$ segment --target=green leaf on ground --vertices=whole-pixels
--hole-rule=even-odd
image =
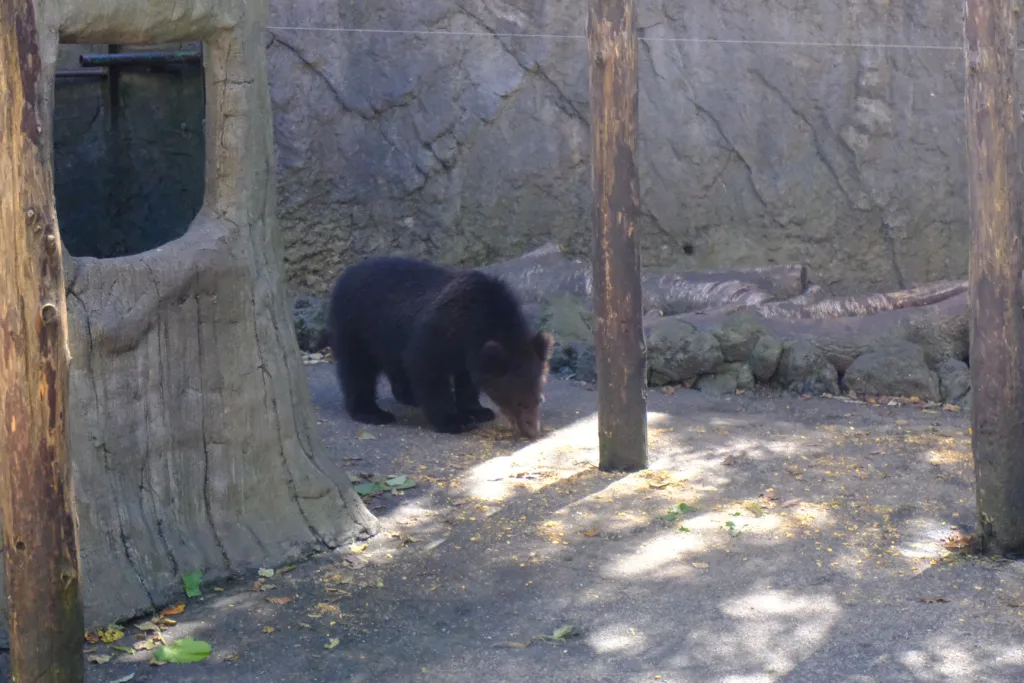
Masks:
[[[578,633],[574,626],[570,625],[563,625],[563,626],[555,630],[550,638],[556,640],[560,641],[578,634]]]
[[[203,573],[200,571],[195,571],[183,575],[182,578],[186,595],[191,598],[199,597],[202,595],[199,587],[202,579]]]
[[[368,496],[376,494],[384,490],[377,481],[365,483],[355,486],[355,491],[362,496]]]
[[[385,491],[389,491],[413,488],[417,485],[416,481],[412,478],[406,475],[400,475],[390,478],[376,478],[372,481],[356,485],[355,490],[360,496],[372,496]]]
[[[211,645],[204,641],[198,641],[191,638],[184,638],[170,644],[161,646],[154,651],[154,660],[171,663],[192,663],[202,661],[211,654]]]
[[[394,489],[408,489],[416,486],[416,481],[405,475],[399,475],[386,481],[387,486]]]
[[[661,520],[666,521],[676,521],[681,515],[696,509],[695,507],[684,503],[678,503],[678,504],[670,508],[667,514],[660,517]]]

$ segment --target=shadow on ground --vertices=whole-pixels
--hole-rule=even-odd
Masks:
[[[908,406],[878,406],[790,396],[733,396],[714,398],[692,391],[650,394],[651,469],[629,475],[600,473],[596,468],[595,393],[576,383],[553,378],[547,391],[546,421],[552,429],[543,440],[526,446],[498,422],[469,435],[445,436],[425,431],[417,413],[390,405],[401,417],[398,425],[368,429],[344,418],[331,366],[310,366],[311,389],[329,451],[351,474],[410,474],[419,485],[398,495],[384,493],[367,502],[382,523],[382,532],[370,541],[313,559],[252,589],[253,575],[191,603],[164,634],[167,641],[189,635],[211,642],[214,654],[204,663],[152,667],[145,653],[89,665],[88,682],[103,683],[133,673],[137,682],[483,681],[848,682],[1024,680],[1023,565],[961,556],[943,546],[956,527],[971,532],[974,522],[969,434],[966,415]],[[533,638],[572,624],[579,634],[557,643]],[[112,652],[101,643],[92,654]]]

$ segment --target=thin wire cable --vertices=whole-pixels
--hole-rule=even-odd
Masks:
[[[649,42],[667,42],[709,44],[761,45],[766,46],[832,48],[926,50],[961,51],[965,48],[961,45],[858,43],[837,43],[813,41],[752,40],[740,39],[656,37],[639,37],[639,40]],[[268,31],[336,32],[341,33],[383,34],[472,37],[585,40],[587,35],[579,34],[512,33],[504,32],[464,31],[439,31],[420,29],[383,29],[331,27],[277,26],[267,26]]]

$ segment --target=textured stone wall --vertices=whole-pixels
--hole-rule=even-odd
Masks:
[[[924,0],[754,3],[744,0],[664,3],[640,0],[641,47],[640,84],[640,147],[644,265],[702,269],[802,261],[810,265],[812,278],[835,293],[887,289],[966,273],[968,236],[964,169],[962,20],[960,4]],[[325,32],[272,29],[268,40],[280,197],[289,279],[298,291],[320,294],[343,265],[376,253],[401,252],[451,263],[475,265],[518,255],[552,238],[576,256],[588,252],[589,148],[586,41],[580,39]],[[270,26],[345,27],[497,33],[583,34],[586,4],[538,0],[465,0],[360,4],[325,0],[273,0]],[[955,50],[690,43],[659,40],[670,37],[949,46]]]

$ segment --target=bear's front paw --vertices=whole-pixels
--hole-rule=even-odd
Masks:
[[[467,431],[473,427],[473,422],[465,415],[456,413],[443,416],[433,424],[434,430],[441,433],[454,434],[458,434]]]
[[[350,412],[350,415],[355,421],[367,424],[376,425],[384,425],[394,423],[396,419],[394,414],[380,409],[372,410],[363,409]]]
[[[480,407],[472,408],[464,411],[470,421],[477,423],[485,423],[493,420],[497,417],[494,411],[481,405]]]

